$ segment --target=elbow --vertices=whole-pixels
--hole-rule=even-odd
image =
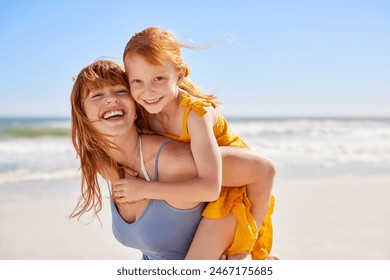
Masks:
[[[219,181],[215,182],[212,183],[212,184],[208,186],[208,189],[207,202],[213,201],[217,200],[220,195],[221,189],[221,182]]]
[[[220,195],[221,190],[221,186],[219,184],[219,187],[213,191],[210,195],[210,200],[208,201],[213,201],[217,200]]]

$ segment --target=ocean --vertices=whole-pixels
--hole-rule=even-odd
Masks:
[[[351,176],[390,175],[390,118],[228,118],[232,130],[245,140],[252,150],[268,157],[276,163],[278,173],[278,177],[287,179],[292,178],[319,178],[333,176]],[[34,181],[46,181],[62,179],[71,179],[80,177],[79,163],[70,139],[70,118],[0,118],[0,185],[8,185],[16,183]]]
[[[76,154],[70,140],[70,119],[66,118],[0,118],[0,184],[8,184],[32,181],[78,178],[79,174],[78,168],[79,164],[76,158]]]

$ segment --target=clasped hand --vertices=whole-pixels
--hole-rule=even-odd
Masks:
[[[144,199],[146,198],[142,194],[142,184],[144,184],[144,180],[133,176],[138,174],[127,168],[126,169],[126,178],[116,181],[112,186],[113,199],[118,203],[127,204],[131,204]]]

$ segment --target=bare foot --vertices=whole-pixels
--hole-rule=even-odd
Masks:
[[[281,258],[277,255],[269,255],[264,259],[267,260],[281,260]]]

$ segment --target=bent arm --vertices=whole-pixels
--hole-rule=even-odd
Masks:
[[[159,160],[159,182],[132,182],[133,187],[135,183],[144,192],[141,196],[148,199],[157,199],[195,202],[216,200],[219,196],[222,183],[222,164],[220,151],[213,132],[213,124],[218,116],[215,111],[211,111],[202,117],[191,111],[187,121],[188,132],[191,137],[191,142],[186,144],[186,151],[173,151],[175,146],[180,146],[179,143],[170,143],[169,146],[173,149],[170,152],[169,147],[164,148]]]
[[[163,150],[160,156],[159,163],[159,182],[148,182],[141,180],[139,187],[143,197],[149,199],[154,199],[199,202],[202,201],[208,201],[192,184],[182,184],[181,182],[197,177],[197,170],[190,150],[188,144],[174,141],[168,144]],[[274,176],[275,170],[273,162],[267,158],[254,153],[246,149],[235,147],[219,147],[222,158],[222,185],[232,187],[247,185]]]

